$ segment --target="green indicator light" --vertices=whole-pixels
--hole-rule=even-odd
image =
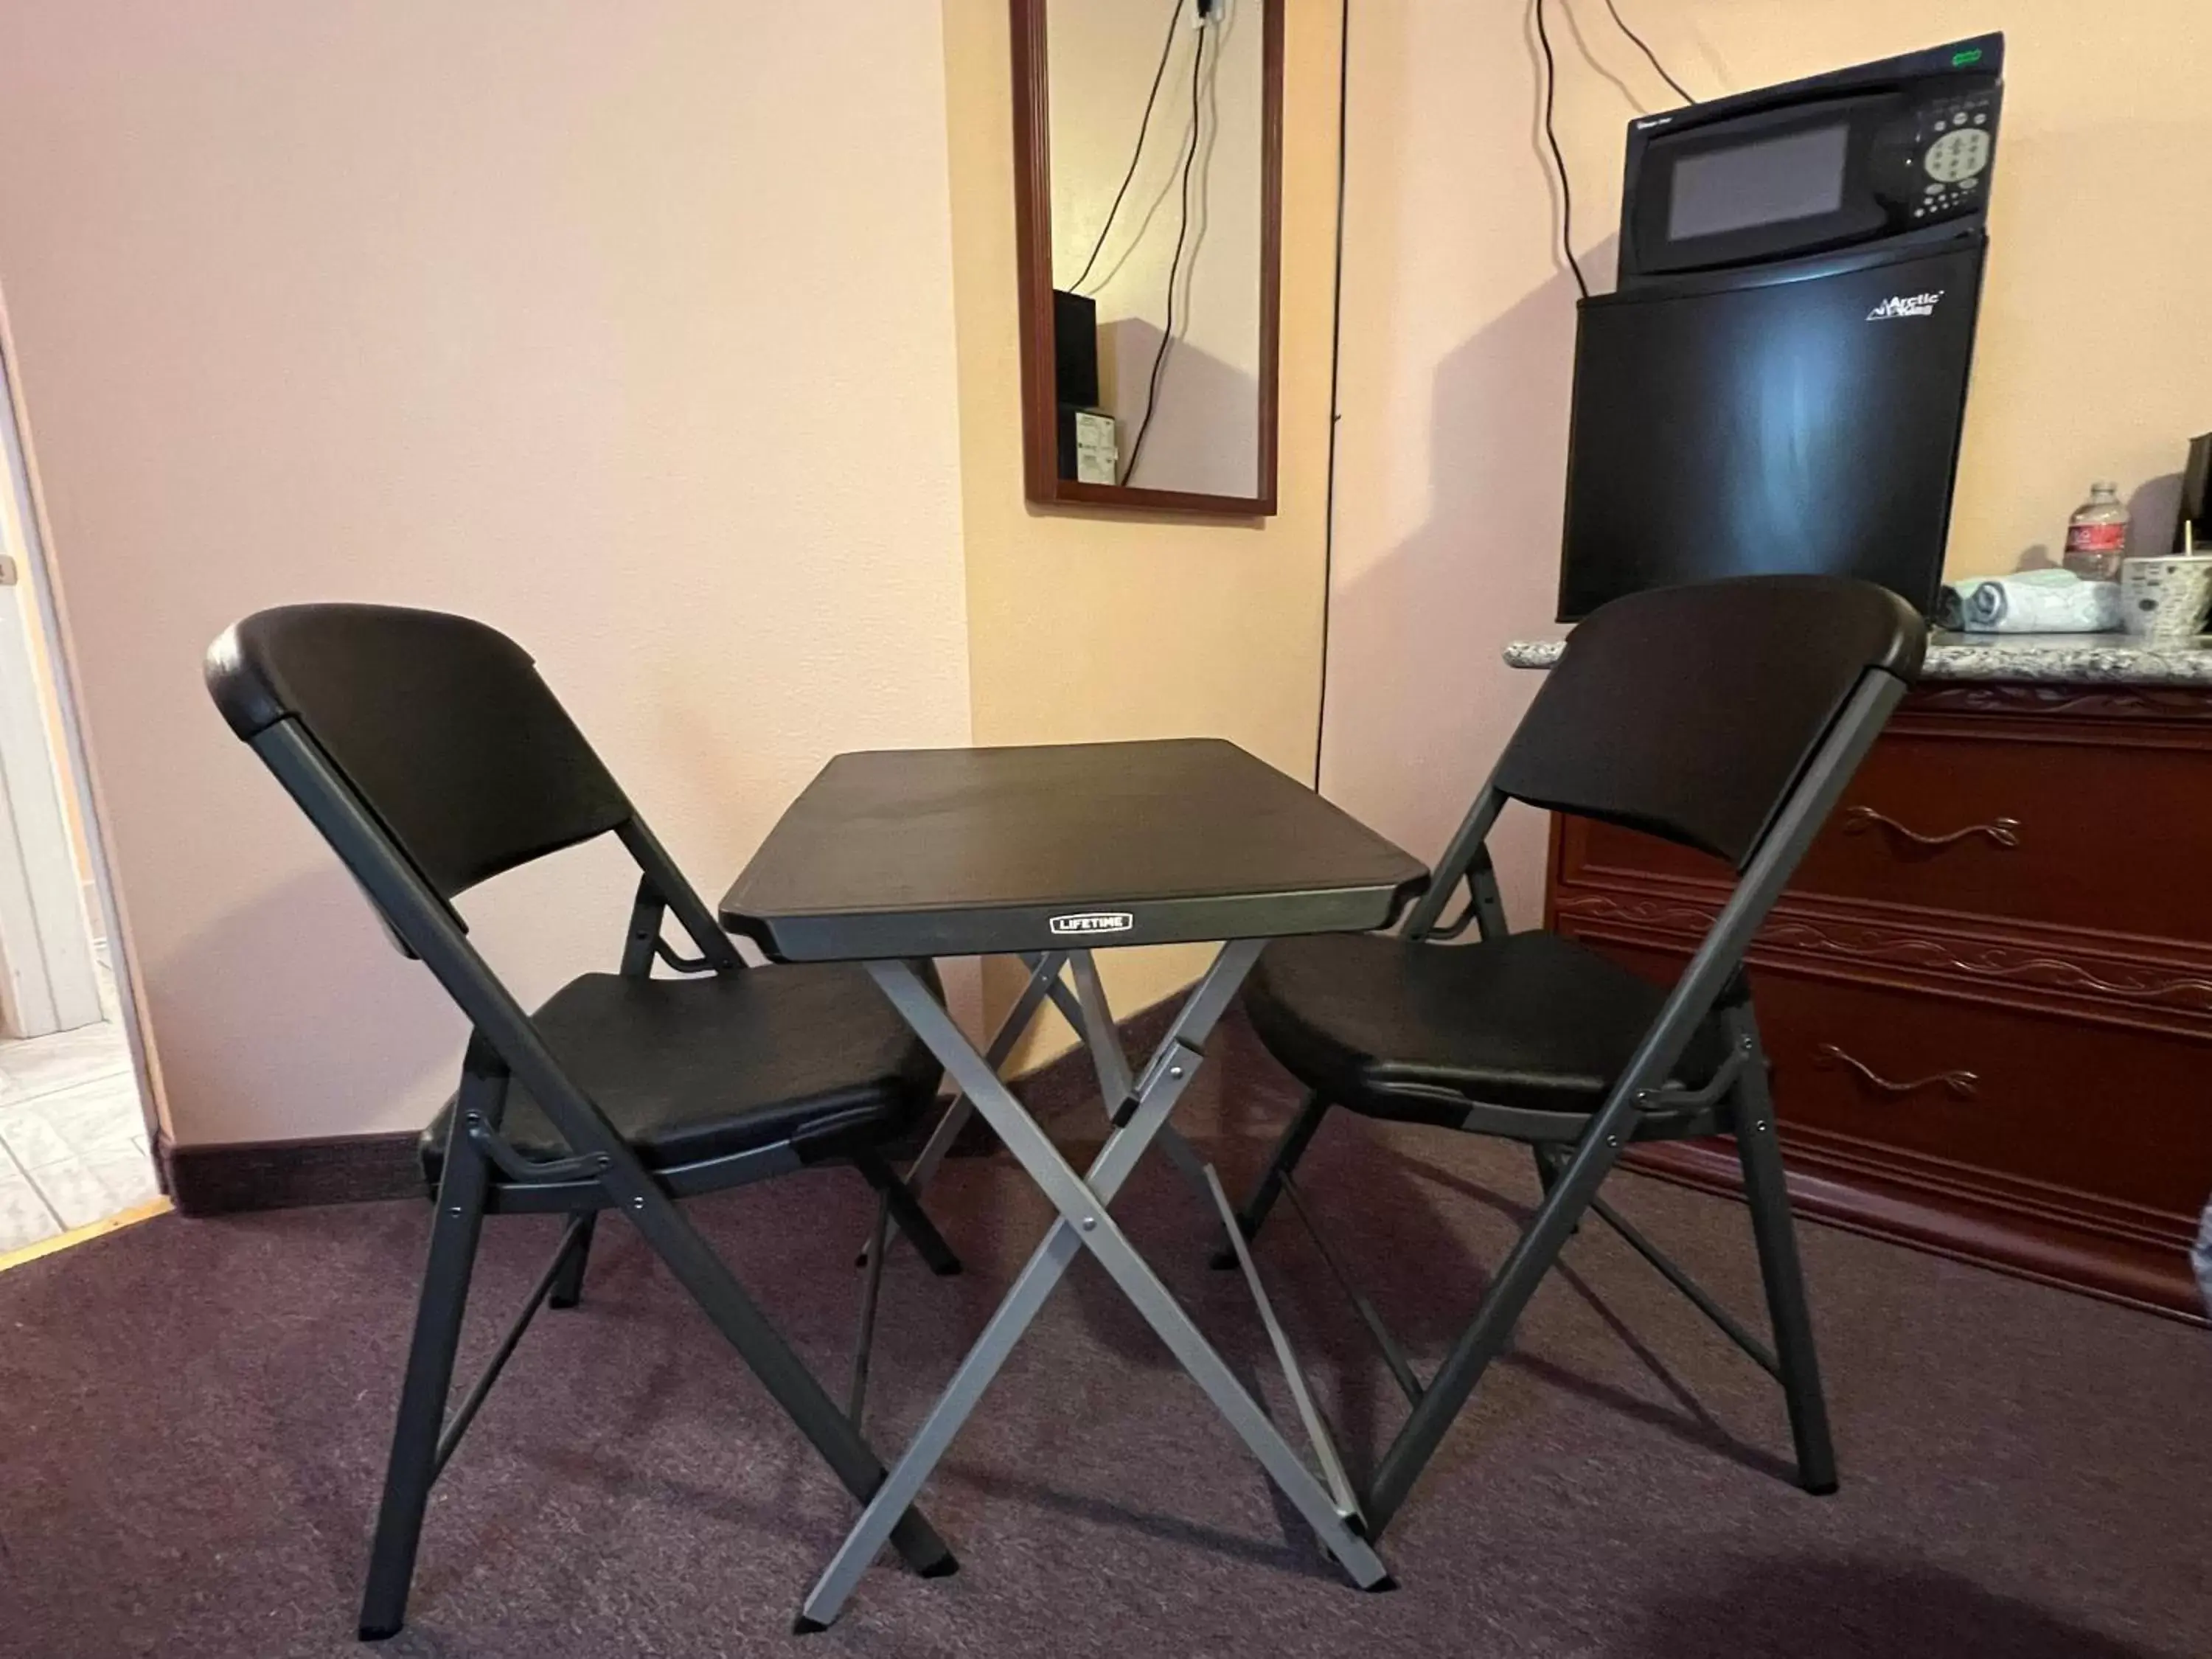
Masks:
[[[1955,52],[1951,61],[1954,67],[1965,66],[1979,61],[1983,56],[1983,49],[1974,48]]]

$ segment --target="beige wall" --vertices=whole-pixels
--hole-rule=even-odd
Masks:
[[[950,134],[972,702],[978,742],[1017,743],[1197,734],[1227,736],[1294,776],[1311,777],[1316,728],[1325,525],[1336,107],[1336,6],[1329,0],[1285,0],[1287,56],[1282,290],[1280,513],[1272,520],[1229,521],[1033,509],[1024,502],[1016,320],[1008,23],[1006,0],[943,0]],[[1190,981],[1205,963],[1202,950],[1180,948],[1101,957],[1118,1011],[1129,1012]],[[1068,1041],[1055,1024],[1030,1058]]]
[[[1421,1],[1353,9],[1338,532],[1332,596],[1323,791],[1419,854],[1434,857],[1534,688],[1497,662],[1498,646],[1511,635],[1552,635],[1573,322],[1571,287],[1559,258],[1527,7]],[[1948,559],[1954,571],[2008,568],[2031,547],[2054,547],[2091,477],[2112,477],[2166,505],[2187,435],[2212,427],[2212,333],[2201,317],[2212,258],[2212,217],[2199,210],[2212,144],[2212,11],[2197,0],[1640,0],[1626,15],[1692,93],[1739,91],[2001,27],[2008,34],[2006,104],[1994,191],[1991,255]],[[1576,240],[1595,289],[1611,287],[1626,121],[1676,102],[1597,4],[1549,4],[1561,65],[1558,125],[1575,186]],[[1533,919],[1541,883],[1541,823],[1530,813],[1502,827],[1505,884],[1519,918]]]
[[[834,749],[964,741],[969,732],[940,38],[936,9],[901,0],[792,7],[678,1],[550,7],[526,0],[79,0],[0,9],[0,276],[16,339],[112,855],[178,1139],[198,1143],[415,1127],[451,1083],[459,1031],[425,974],[391,952],[331,857],[210,708],[198,683],[201,648],[240,613],[284,600],[344,597],[450,606],[495,621],[525,641],[694,878],[714,896],[788,798]],[[614,961],[631,883],[611,846],[580,850],[500,883],[468,904],[479,940],[527,991]]]

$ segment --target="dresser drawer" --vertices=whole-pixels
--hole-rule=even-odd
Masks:
[[[1881,1148],[1891,1148],[1960,1166],[1962,1175],[1980,1170],[2192,1218],[2212,1192],[2212,1045],[2200,1039],[2071,1019],[1753,964],[1750,980],[1781,1121]],[[1606,943],[1606,953],[1656,981],[1671,983],[1686,959],[1667,951]]]
[[[2212,1189],[2212,1052],[2199,1040],[2039,1016],[2031,1012],[1756,969],[1753,982],[1783,1121],[2180,1216],[2194,1216]]]
[[[2212,943],[2212,754],[2200,748],[2033,740],[1979,741],[1893,728],[1879,740],[1798,870],[1792,894],[2176,940]],[[1640,874],[1732,882],[1724,864],[1647,837],[1601,825],[1571,822],[1563,834],[1563,879]]]

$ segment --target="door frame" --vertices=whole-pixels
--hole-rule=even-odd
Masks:
[[[89,969],[94,917],[88,914],[71,847],[64,790],[72,794],[89,858],[97,921],[105,933],[118,1004],[118,1019],[125,1036],[150,1150],[158,1143],[161,1128],[157,1075],[151,1044],[143,1027],[135,956],[112,877],[112,851],[81,719],[77,676],[52,550],[51,526],[39,481],[16,351],[3,295],[0,294],[0,514],[7,515],[22,566],[14,595],[31,594],[32,604],[0,606],[0,624],[38,632],[58,720],[62,752],[53,752],[52,731],[33,684],[31,703],[42,769],[4,755],[6,802],[18,830],[30,817],[40,820],[47,853],[38,902],[41,917],[63,910],[77,921],[75,929],[52,928],[56,941],[76,938]],[[21,707],[8,740],[22,750]],[[157,1155],[156,1177],[167,1190],[167,1171]],[[61,875],[53,872],[57,849]]]
[[[0,489],[0,1036],[33,1038],[97,1023],[102,1017],[84,879],[79,870],[64,790],[64,770],[40,685],[43,653],[32,630],[44,628],[34,600],[27,607],[30,537],[20,531],[27,497],[12,440],[0,436],[6,451],[4,487]]]

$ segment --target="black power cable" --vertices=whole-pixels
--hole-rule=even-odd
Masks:
[[[1686,103],[1694,106],[1700,101],[1686,89],[1669,72],[1649,46],[1623,19],[1613,0],[1605,0],[1607,9],[1621,33],[1637,46],[1659,76]]]
[[[1171,0],[1167,33],[1146,103],[1131,160],[1082,272],[1069,287],[1069,291],[1079,290],[1083,283],[1088,278],[1103,247],[1119,210],[1139,167],[1157,98],[1180,23],[1184,0]]]
[[[1558,76],[1557,66],[1546,25],[1545,0],[1534,0],[1534,16],[1544,66],[1542,121],[1545,135],[1556,167],[1561,191],[1561,246],[1580,295],[1587,299],[1589,289],[1572,246],[1572,204],[1570,176],[1554,130],[1554,97]]]
[[[1328,713],[1328,659],[1334,590],[1334,553],[1337,520],[1338,428],[1341,419],[1340,387],[1346,215],[1348,153],[1351,0],[1340,0],[1334,258],[1333,283],[1328,440],[1323,546],[1323,592],[1320,636],[1320,684],[1317,699],[1313,786],[1317,793],[1322,787]]]
[[[1164,362],[1174,341],[1176,284],[1190,222],[1190,185],[1193,167],[1201,143],[1201,92],[1206,40],[1212,28],[1200,27],[1194,53],[1191,82],[1190,143],[1182,162],[1178,234],[1169,270],[1164,326],[1149,380],[1146,405],[1132,444],[1127,465],[1121,477],[1125,484],[1133,482],[1145,438],[1157,405]]]

